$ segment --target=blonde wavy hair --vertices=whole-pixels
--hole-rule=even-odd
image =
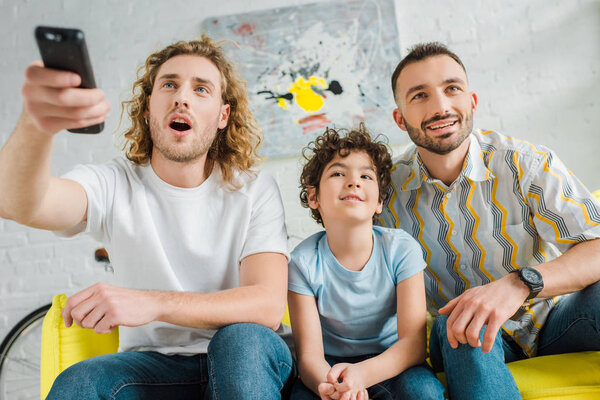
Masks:
[[[208,175],[216,162],[220,167],[224,181],[234,188],[240,188],[234,181],[236,171],[254,174],[252,169],[260,159],[257,153],[257,149],[263,139],[262,133],[249,108],[245,81],[241,78],[227,59],[221,42],[216,43],[204,34],[200,40],[180,41],[150,55],[143,66],[138,69],[137,78],[132,88],[132,99],[122,102],[121,120],[126,109],[131,119],[131,126],[124,134],[123,150],[130,161],[137,165],[146,165],[150,160],[153,146],[149,124],[143,116],[148,107],[149,100],[158,71],[167,60],[178,55],[195,55],[208,58],[221,72],[222,102],[230,105],[230,113],[227,126],[219,131],[208,152],[205,173]]]

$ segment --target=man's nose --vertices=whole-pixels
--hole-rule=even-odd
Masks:
[[[450,113],[452,109],[450,99],[443,93],[436,93],[430,97],[432,97],[429,103],[430,109],[430,115],[444,115]]]
[[[176,92],[174,103],[175,101],[175,107],[180,108],[184,108],[189,109],[189,101],[188,96],[186,92],[183,87],[181,89]]]

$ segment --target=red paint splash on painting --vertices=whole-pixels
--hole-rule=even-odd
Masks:
[[[305,117],[297,121],[302,126],[302,133],[305,134],[311,133],[320,130],[325,127],[331,122],[324,113],[318,114]]]
[[[245,23],[241,25],[234,32],[240,36],[241,36],[245,37],[253,33],[256,28],[257,27],[253,24],[249,23]]]

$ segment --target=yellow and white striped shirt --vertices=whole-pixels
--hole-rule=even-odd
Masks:
[[[551,150],[490,131],[474,131],[470,136],[469,150],[460,175],[449,187],[439,180],[430,177],[414,145],[396,160],[392,173],[391,195],[380,219],[382,226],[401,228],[410,233],[421,244],[426,262],[425,279],[429,311],[436,314],[438,309],[471,287],[489,283],[520,267],[533,266],[553,259],[577,243],[600,237],[600,205],[578,179],[571,173]],[[511,336],[529,356],[536,355],[537,336],[557,298],[536,298],[525,304],[517,314],[503,325],[504,333]]]

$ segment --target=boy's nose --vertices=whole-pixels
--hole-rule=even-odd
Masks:
[[[360,186],[360,185],[359,181],[351,181],[353,182],[349,182],[348,185],[349,188],[355,187],[359,188]]]

